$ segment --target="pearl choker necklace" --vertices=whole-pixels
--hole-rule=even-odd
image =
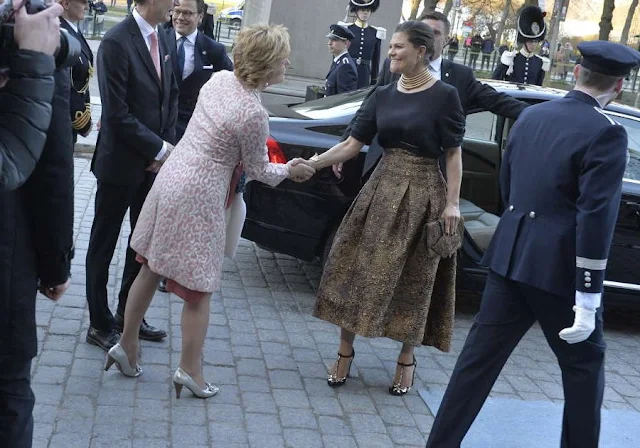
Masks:
[[[429,70],[425,68],[425,70],[419,74],[413,77],[406,77],[403,73],[399,80],[399,85],[405,90],[414,90],[424,86],[434,79],[433,76]]]

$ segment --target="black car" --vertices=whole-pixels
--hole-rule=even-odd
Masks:
[[[369,147],[364,147],[358,157],[344,164],[342,180],[338,180],[329,168],[319,171],[310,181],[301,184],[286,180],[275,188],[256,181],[249,181],[244,197],[247,204],[247,216],[242,236],[267,249],[309,261],[318,256],[325,260],[335,232],[348,208],[374,167],[365,165],[365,157]],[[483,288],[488,269],[479,263],[491,239],[503,210],[499,188],[501,158],[513,120],[482,110],[472,110],[467,116],[467,125],[463,148],[463,174],[460,209],[465,221],[465,239],[459,254],[458,288],[476,290]],[[622,200],[607,271],[606,296],[608,302],[640,304],[640,110],[613,103],[606,108],[606,113],[626,128],[629,139],[629,161],[625,175]],[[357,91],[290,106],[269,106],[271,135],[267,144],[270,161],[283,163],[295,157],[307,158],[331,148],[338,141],[369,90]],[[516,98],[533,104],[563,97],[567,91],[488,80],[489,85]]]

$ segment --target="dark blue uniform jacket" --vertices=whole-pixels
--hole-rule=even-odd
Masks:
[[[348,52],[339,57],[341,58],[337,62],[333,62],[327,76],[325,85],[326,89],[326,96],[329,96],[337,94],[357,90],[357,82],[358,78],[356,65]]]
[[[591,293],[602,292],[605,268],[619,208],[622,182],[627,160],[627,135],[625,129],[603,113],[595,98],[578,91],[571,91],[565,98],[528,107],[523,111],[511,130],[501,169],[500,183],[505,209],[483,261],[494,272],[511,279],[561,296],[573,296],[576,290]]]

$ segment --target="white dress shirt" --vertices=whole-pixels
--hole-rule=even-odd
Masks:
[[[348,53],[348,50],[345,50],[344,52],[339,55],[335,57],[334,58],[334,62],[336,63],[344,56]]]
[[[197,27],[194,32],[187,36],[185,41],[184,41],[185,61],[183,69],[183,79],[185,79],[193,73],[195,68],[195,45],[198,32]],[[176,32],[176,52],[180,44],[179,41],[183,36]]]
[[[435,60],[430,62],[428,66],[428,68],[431,73],[437,80],[441,80],[442,76],[442,56],[441,56]]]
[[[78,29],[76,25],[72,22],[63,17],[61,18],[73,29],[75,33],[78,33]]]
[[[150,25],[139,13],[135,7],[132,14],[136,22],[139,27],[145,42],[148,50],[150,51],[151,46],[151,42],[150,37],[154,32],[158,32],[157,28]],[[161,160],[164,156],[167,150],[167,144],[164,140],[162,147],[156,156],[154,160]],[[159,36],[158,38],[158,47],[159,45]]]

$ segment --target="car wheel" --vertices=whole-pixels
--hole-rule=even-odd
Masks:
[[[232,19],[231,21],[231,25],[235,27],[240,27],[241,23],[241,20],[239,19]]]
[[[330,250],[338,228],[338,224],[331,229],[331,230],[326,238],[321,256],[321,266],[324,267],[325,263],[328,258]]]

